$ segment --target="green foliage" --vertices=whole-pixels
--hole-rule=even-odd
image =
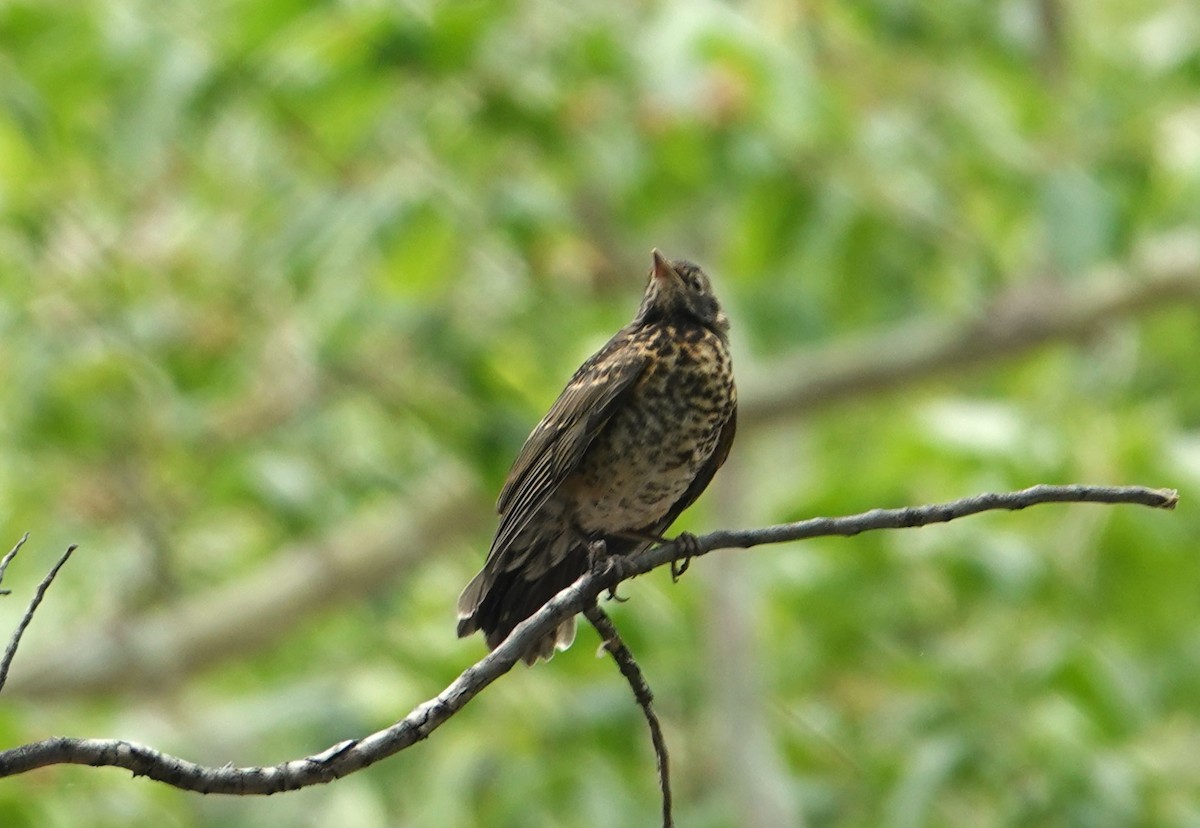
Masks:
[[[634,312],[653,245],[704,264],[732,317],[738,374],[760,378],[784,355],[903,320],[975,318],[994,296],[1054,282],[1089,285],[1200,218],[1199,14],[1189,2],[835,3],[560,5],[541,0],[390,4],[231,0],[211,6],[106,0],[75,4],[25,1],[0,6],[0,435],[0,538],[33,537],[6,577],[0,630],[8,631],[58,548],[82,544],[37,617],[13,671],[90,629],[119,631],[256,572],[285,550],[335,537],[359,516],[411,503],[439,468],[465,467],[478,483],[469,537],[422,551],[423,561],[356,599],[318,610],[262,649],[131,693],[74,695],[52,704],[11,691],[0,695],[0,745],[53,735],[121,736],[215,765],[281,762],[390,724],[482,654],[480,642],[453,639],[453,599],[484,556],[492,498],[521,440],[579,361]],[[1194,305],[1113,327],[1101,337],[741,432],[729,469],[679,526],[697,530],[937,500],[1040,482],[1138,482],[1183,490],[1177,514],[1077,505],[978,517],[948,526],[708,557],[677,586],[660,574],[632,584],[614,614],[654,687],[672,751],[680,825],[1182,825],[1196,822],[1198,522],[1193,504],[1200,476],[1200,342]],[[0,783],[0,825],[650,825],[659,811],[652,753],[629,692],[583,628],[573,650],[501,680],[421,746],[329,786],[262,800],[197,797],[107,770],[51,768]]]

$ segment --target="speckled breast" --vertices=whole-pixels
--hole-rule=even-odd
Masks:
[[[715,450],[720,432],[735,407],[736,393],[727,344],[713,332],[698,325],[662,325],[646,328],[636,345],[651,357],[648,365],[615,413],[586,452],[578,470],[566,484],[577,527],[589,533],[627,531],[647,528],[662,519],[688,488],[700,468]]]

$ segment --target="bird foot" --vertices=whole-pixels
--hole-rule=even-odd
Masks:
[[[677,582],[688,569],[692,558],[697,555],[700,551],[698,538],[693,534],[688,532],[681,532],[673,541],[678,555],[671,561],[671,573],[673,582]]]
[[[624,603],[628,599],[617,594],[619,583],[631,574],[628,559],[619,554],[609,554],[605,540],[602,538],[589,542],[588,547],[589,569],[594,576],[604,578],[615,577],[616,581],[608,590],[609,599]]]

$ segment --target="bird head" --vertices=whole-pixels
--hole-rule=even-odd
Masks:
[[[709,278],[700,267],[687,260],[668,261],[658,249],[653,249],[653,261],[648,283],[635,322],[645,323],[683,317],[705,326],[723,337],[728,333],[729,322],[712,291]]]

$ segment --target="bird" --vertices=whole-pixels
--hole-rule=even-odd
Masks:
[[[520,623],[595,564],[598,549],[609,562],[633,556],[659,541],[676,518],[701,495],[729,454],[736,430],[737,395],[728,341],[729,322],[713,292],[708,274],[689,260],[669,260],[655,248],[644,294],[634,319],[580,366],[519,451],[497,500],[499,522],[484,565],[459,596],[457,634],[461,638],[482,630],[488,650],[496,649]],[[521,657],[530,665],[570,646],[576,633],[574,616],[534,643]]]

